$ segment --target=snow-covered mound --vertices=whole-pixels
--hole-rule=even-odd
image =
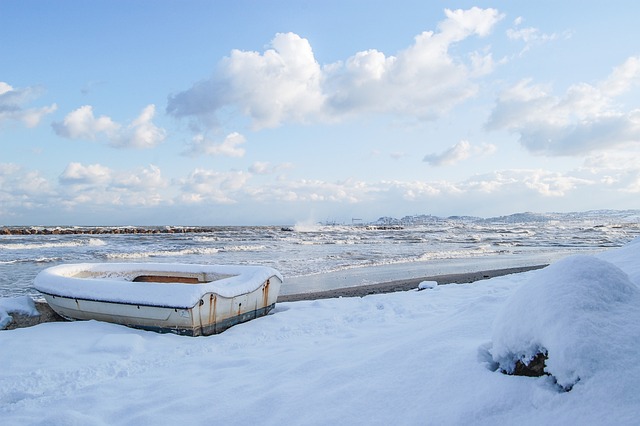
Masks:
[[[12,319],[11,314],[20,314],[30,316],[38,316],[39,314],[32,299],[27,296],[18,296],[20,297],[8,298],[0,298],[0,330],[4,329],[11,323]]]
[[[629,243],[619,248],[611,249],[597,255],[597,257],[612,263],[625,271],[633,283],[634,282],[640,288],[640,236]]]
[[[491,355],[501,369],[509,373],[514,370],[517,360],[527,364],[539,353],[548,354],[545,371],[554,377],[559,385],[568,389],[581,380],[588,379],[601,370],[613,368],[624,370],[628,354],[638,352],[637,343],[640,338],[640,290],[623,270],[611,263],[593,256],[576,255],[566,258],[538,272],[512,295],[496,318],[493,328]],[[631,251],[625,247],[625,252],[609,256],[616,259],[627,259]]]

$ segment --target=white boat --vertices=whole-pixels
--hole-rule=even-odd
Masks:
[[[257,266],[127,263],[83,263],[60,265],[45,269],[36,276],[34,286],[44,297],[53,310],[66,319],[75,320],[97,320],[121,324],[141,329],[195,336],[219,333],[234,325],[265,315],[274,308],[283,279],[280,273],[273,268]]]

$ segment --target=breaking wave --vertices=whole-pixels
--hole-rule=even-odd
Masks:
[[[17,243],[9,242],[11,243],[0,244],[0,250],[37,250],[57,248],[67,248],[89,246],[97,247],[106,245],[106,242],[101,239],[95,238],[71,241],[55,242],[33,243]]]

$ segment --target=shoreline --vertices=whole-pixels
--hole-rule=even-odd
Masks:
[[[453,284],[465,284],[501,276],[520,273],[545,268],[547,264],[537,265],[486,270],[470,272],[446,274],[416,278],[410,278],[357,286],[301,293],[283,295],[279,295],[277,302],[289,302],[344,297],[363,297],[367,295],[388,293],[416,289],[421,281],[436,281],[438,285]]]
[[[349,287],[292,294],[279,295],[276,303],[303,301],[310,301],[324,299],[346,297],[363,297],[368,295],[389,293],[416,289],[421,281],[436,281],[438,285],[455,284],[466,284],[496,277],[526,272],[543,268],[549,265],[543,264],[539,265],[484,270],[480,271],[446,274],[416,278],[410,278]],[[41,315],[33,317],[21,314],[12,314],[13,320],[5,329],[6,330],[28,327],[43,323],[62,321],[67,321],[56,314],[45,301],[34,300],[36,308]]]

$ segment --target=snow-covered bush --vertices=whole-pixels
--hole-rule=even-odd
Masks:
[[[603,368],[616,368],[615,361],[627,345],[632,345],[639,336],[639,289],[621,269],[611,263],[592,256],[577,255],[566,258],[538,272],[512,295],[496,318],[493,328],[491,354],[493,359],[502,371],[512,373],[518,361],[526,365],[539,354],[547,354],[545,372],[553,376],[560,386],[569,389],[580,380],[584,380]]]

